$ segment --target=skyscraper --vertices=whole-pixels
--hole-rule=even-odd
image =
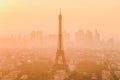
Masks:
[[[84,39],[84,34],[83,30],[80,30],[76,32],[75,36],[76,42],[82,42]]]
[[[31,40],[35,40],[36,36],[36,32],[34,31],[32,31],[30,35],[31,36]]]
[[[86,35],[86,40],[89,44],[90,43],[93,41],[93,33],[91,31],[87,30]]]
[[[99,42],[100,40],[100,35],[97,30],[96,28],[95,32],[95,36],[94,37],[96,42]]]

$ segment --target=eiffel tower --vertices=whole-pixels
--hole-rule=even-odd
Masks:
[[[61,11],[60,9],[60,13],[58,17],[59,19],[59,26],[58,30],[59,28],[58,33],[58,45],[56,54],[55,63],[54,63],[52,72],[54,75],[57,71],[62,70],[66,72],[68,75],[70,71],[69,70],[69,66],[67,64],[64,53],[63,44],[63,40],[62,27],[62,18]]]

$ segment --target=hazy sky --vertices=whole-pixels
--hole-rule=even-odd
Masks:
[[[120,1],[118,0],[0,0],[0,36],[6,36],[12,34],[17,34],[15,35],[22,34],[27,34],[33,30],[43,30],[45,34],[46,33],[56,33],[58,29],[58,15],[60,7],[62,9],[63,21],[63,29],[69,32],[73,33],[80,29],[86,30],[90,29],[89,30],[93,31],[96,29],[103,35],[111,35],[111,37],[114,35],[119,35],[120,38]]]

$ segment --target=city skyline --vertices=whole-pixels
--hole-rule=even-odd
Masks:
[[[81,31],[85,34],[83,35],[87,34],[88,30],[89,31],[93,34],[94,37],[96,33],[96,30],[97,30],[100,35],[102,40],[107,40],[112,38],[113,39],[116,41],[120,41],[120,39],[118,35],[116,36],[106,35],[102,35],[102,33],[99,33],[101,32],[97,29],[91,30],[89,29],[86,30],[80,29],[78,30],[77,31],[72,33],[66,30],[63,30],[64,35],[65,34],[67,34],[72,38],[70,39],[74,39],[75,38],[75,34],[80,31]],[[0,39],[7,39],[12,37],[16,38],[16,39],[20,37],[23,38],[25,37],[30,38],[31,33],[33,33],[33,32],[37,34],[38,33],[40,33],[44,35],[45,36],[53,35],[57,35],[58,34],[53,32],[49,33],[45,33],[47,32],[40,30],[36,29],[38,30],[33,30],[24,34],[25,33],[21,34],[23,33],[19,34],[21,33],[16,34],[18,33],[14,34],[15,33],[11,34],[7,34],[6,36],[0,36]]]
[[[79,49],[77,50],[82,49],[116,49],[114,50],[120,49],[120,41],[117,41],[117,40],[113,38],[109,38],[105,40],[104,40],[99,32],[99,31],[96,30],[93,32],[89,30],[88,31],[78,30],[72,37],[71,34],[65,31],[63,33],[63,37],[65,49]],[[0,42],[1,46],[0,47],[3,48],[30,48],[49,49],[47,48],[51,49],[55,49],[57,46],[57,38],[58,38],[57,34],[44,34],[44,32],[40,31],[36,30],[38,31],[33,31],[30,33],[24,36],[22,35],[12,35],[7,38],[0,38]],[[68,44],[71,43],[73,44]]]

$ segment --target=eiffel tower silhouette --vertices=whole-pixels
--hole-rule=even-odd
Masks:
[[[62,27],[62,18],[61,11],[60,9],[60,13],[58,17],[59,19],[59,24],[58,37],[58,45],[56,54],[55,63],[54,63],[52,72],[54,75],[57,71],[62,70],[66,72],[68,75],[70,71],[69,68],[69,67],[66,61],[66,59],[64,53],[63,44],[63,40]]]

